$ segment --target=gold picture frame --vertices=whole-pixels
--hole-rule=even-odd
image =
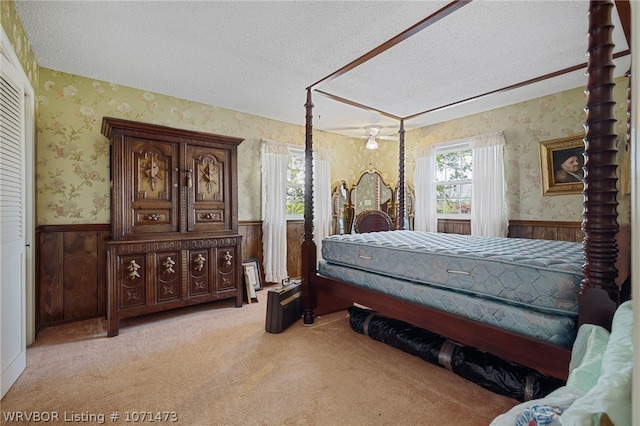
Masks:
[[[571,137],[557,139],[541,142],[539,146],[543,195],[554,195],[577,194],[582,193],[584,188],[583,177],[584,155],[584,142],[582,136],[573,136]]]

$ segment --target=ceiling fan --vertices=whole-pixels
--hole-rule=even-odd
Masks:
[[[371,125],[367,127],[367,141],[365,146],[367,149],[374,150],[378,148],[378,144],[377,139],[394,140],[398,141],[398,137],[382,136],[379,135],[380,131],[380,126]]]

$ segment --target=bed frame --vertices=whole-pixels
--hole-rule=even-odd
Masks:
[[[617,220],[617,183],[616,142],[613,90],[613,52],[611,12],[614,3],[591,1],[589,12],[588,52],[587,113],[585,141],[585,170],[584,203],[582,229],[584,233],[583,252],[585,260],[579,298],[579,324],[590,323],[610,328],[613,314],[620,302],[620,291],[615,281],[617,274],[615,264],[618,251],[616,237],[619,227]],[[464,318],[401,300],[318,275],[316,267],[316,246],[313,241],[312,128],[312,87],[307,87],[306,116],[305,163],[306,171],[304,240],[302,246],[302,286],[304,310],[303,320],[306,325],[314,324],[314,315],[348,307],[355,302],[367,306],[383,315],[404,321],[446,337],[450,340],[482,350],[557,378],[567,379],[571,349],[543,342]],[[405,138],[404,121],[400,120],[399,136],[399,223],[402,230],[404,222],[404,148]]]

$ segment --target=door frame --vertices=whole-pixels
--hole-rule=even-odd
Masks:
[[[22,65],[4,28],[0,24],[0,48],[3,55],[17,72],[24,91],[24,177],[24,219],[25,268],[24,309],[25,315],[23,319],[25,348],[35,341],[35,205],[35,91]]]

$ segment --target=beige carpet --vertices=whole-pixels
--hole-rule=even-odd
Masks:
[[[143,419],[138,412],[174,413],[180,425],[486,425],[496,416],[516,404],[515,400],[494,394],[444,369],[354,332],[350,327],[347,313],[343,311],[319,318],[314,326],[304,326],[301,321],[279,334],[265,333],[264,326],[267,291],[258,292],[259,302],[238,308],[226,301],[122,321],[119,337],[106,338],[106,321],[98,319],[44,329],[27,352],[27,369],[1,401],[1,424],[29,424],[7,421],[6,415],[14,412],[57,411],[61,424],[66,419],[79,419],[74,423],[91,424],[81,421],[88,415],[104,415],[106,424],[154,424],[166,422],[125,422],[128,411],[130,420]],[[116,410],[120,417],[116,423],[110,417]]]

